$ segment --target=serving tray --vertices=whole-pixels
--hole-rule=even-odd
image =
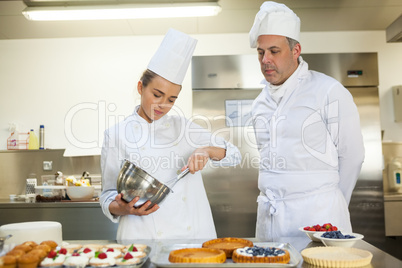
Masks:
[[[254,245],[262,247],[282,247],[290,252],[290,261],[288,264],[274,263],[236,263],[231,260],[233,259],[227,259],[226,262],[221,264],[217,263],[173,263],[169,262],[168,258],[171,251],[184,248],[201,248],[203,244],[176,244],[168,245],[164,246],[151,257],[151,261],[158,267],[295,267],[298,265],[302,258],[301,254],[291,245],[289,243],[271,242],[255,242]]]

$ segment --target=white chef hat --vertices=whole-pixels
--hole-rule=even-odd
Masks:
[[[290,9],[286,5],[270,1],[266,1],[261,5],[260,10],[257,14],[253,25],[251,29],[249,35],[250,41],[250,45],[253,49],[257,47],[257,40],[260,35],[278,35],[288,37],[293,39],[299,42],[300,26],[300,20],[298,16]]]
[[[181,85],[185,76],[197,43],[197,40],[184,33],[181,32],[174,29],[169,29],[157,51],[151,59],[147,68],[162,77],[175,84]]]

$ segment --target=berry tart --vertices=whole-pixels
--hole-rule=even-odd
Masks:
[[[109,248],[104,248],[103,247],[102,252],[106,252],[108,256],[117,259],[115,258],[119,258],[122,257],[122,253],[119,249]]]
[[[289,263],[290,259],[290,254],[286,249],[282,249],[273,247],[265,247],[267,248],[256,246],[251,247],[239,248],[233,252],[232,258],[234,262],[239,263],[285,263],[283,264]]]
[[[91,266],[102,267],[111,266],[115,265],[115,261],[116,262],[114,258],[107,255],[107,253],[103,252],[96,252],[95,256],[91,258],[90,257],[89,264]]]
[[[96,250],[94,250],[88,247],[85,247],[81,249],[80,248],[80,252],[79,250],[80,255],[87,257],[89,259],[95,256],[95,254]]]
[[[127,252],[123,257],[116,260],[116,265],[121,266],[137,265],[138,264],[141,262],[141,259],[133,256],[131,253]]]
[[[103,247],[108,248],[119,249],[121,251],[123,251],[126,247],[125,245],[117,244],[108,244]]]
[[[82,247],[82,245],[78,244],[65,244],[67,245],[63,245],[63,249],[64,248],[66,249],[68,253],[74,253],[72,252],[77,251],[81,249]]]
[[[127,247],[127,249],[126,254],[127,252],[129,253],[134,257],[138,258],[142,258],[146,257],[147,253],[146,255],[145,250],[147,246],[143,244],[133,244]]]
[[[64,254],[59,254],[57,251],[53,250],[49,252],[46,258],[45,258],[41,261],[40,266],[47,267],[61,267],[63,264],[66,257],[66,255]]]
[[[70,255],[72,256],[67,256],[63,264],[64,264],[65,267],[79,268],[83,268],[84,267],[88,264],[89,260],[87,257],[79,255],[81,254],[79,253],[75,252]]]

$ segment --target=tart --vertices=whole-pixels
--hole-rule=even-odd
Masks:
[[[119,249],[121,251],[127,247],[125,245],[117,244],[108,244],[103,247],[108,248]]]
[[[225,252],[219,249],[203,248],[185,248],[171,251],[169,255],[169,261],[173,263],[224,263],[226,260],[226,256]]]
[[[82,256],[78,253],[74,253],[70,256],[67,256],[63,264],[67,267],[73,267],[82,268],[86,266],[88,264],[89,260],[87,257],[83,256]]]
[[[42,260],[40,264],[40,266],[49,267],[61,267],[66,257],[64,254],[59,254],[55,251],[52,250],[47,256],[47,257]]]
[[[147,245],[143,244],[129,244],[131,245],[126,246],[126,252],[145,251],[147,247]]]
[[[134,257],[131,253],[127,252],[123,257],[116,260],[116,265],[121,266],[125,266],[136,265],[140,263],[142,259]]]
[[[122,253],[119,249],[109,248],[104,248],[103,247],[102,252],[106,252],[109,257],[112,257],[116,259],[122,257]]]
[[[285,264],[290,262],[290,254],[288,250],[279,248],[271,247],[266,247],[252,246],[254,247],[237,248],[233,253],[232,258],[234,262],[239,263],[281,263]]]
[[[107,253],[103,252],[97,252],[97,253],[94,257],[90,258],[89,263],[90,266],[103,267],[111,266],[115,265],[115,261],[116,262],[114,258],[107,255]]]
[[[337,247],[315,247],[313,248],[308,248],[301,251],[302,256],[304,261],[308,263],[316,266],[325,267],[359,267],[369,265],[372,259],[373,255],[368,251],[355,248]]]
[[[65,244],[67,245],[63,245],[63,249],[64,248],[66,249],[68,253],[74,253],[72,252],[77,251],[82,248],[82,245],[78,244]]]
[[[227,237],[225,238],[219,238],[207,241],[202,244],[203,249],[204,248],[208,248],[219,249],[225,252],[227,258],[231,258],[232,256],[233,251],[238,248],[248,247],[252,247],[253,246],[253,242],[252,241],[240,238]]]

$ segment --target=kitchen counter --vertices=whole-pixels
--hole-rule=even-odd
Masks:
[[[353,247],[369,251],[374,255],[370,265],[364,267],[380,268],[395,267],[402,267],[402,261],[394,257],[364,241],[358,241]],[[187,240],[184,239],[180,240],[151,240],[119,241],[117,242],[123,244],[138,243],[145,244],[151,247],[151,251],[150,256],[146,263],[141,267],[148,268],[153,268],[158,267],[151,261],[155,259],[155,254],[161,250],[165,246],[176,244],[197,244],[201,245],[206,240]],[[323,246],[324,245],[318,242],[313,242],[307,237],[284,237],[275,242],[289,243],[299,252],[306,248]],[[103,244],[114,243],[117,241],[111,240],[81,241],[73,240],[75,241],[65,241],[71,243],[77,243],[81,244],[96,243]],[[307,263],[304,263],[302,259],[296,267],[315,267]],[[222,265],[205,264],[205,267],[222,267]],[[258,242],[258,240],[254,238],[246,238],[254,242]],[[197,268],[201,266],[201,264],[197,264]],[[173,263],[171,266],[176,267]]]
[[[54,221],[62,223],[63,239],[67,240],[78,239],[88,240],[99,239],[115,239],[117,231],[118,224],[111,222],[103,213],[98,201],[82,202],[65,201],[57,202],[48,202],[26,203],[23,201],[11,201],[8,199],[0,199],[0,225],[22,222],[37,221]]]

